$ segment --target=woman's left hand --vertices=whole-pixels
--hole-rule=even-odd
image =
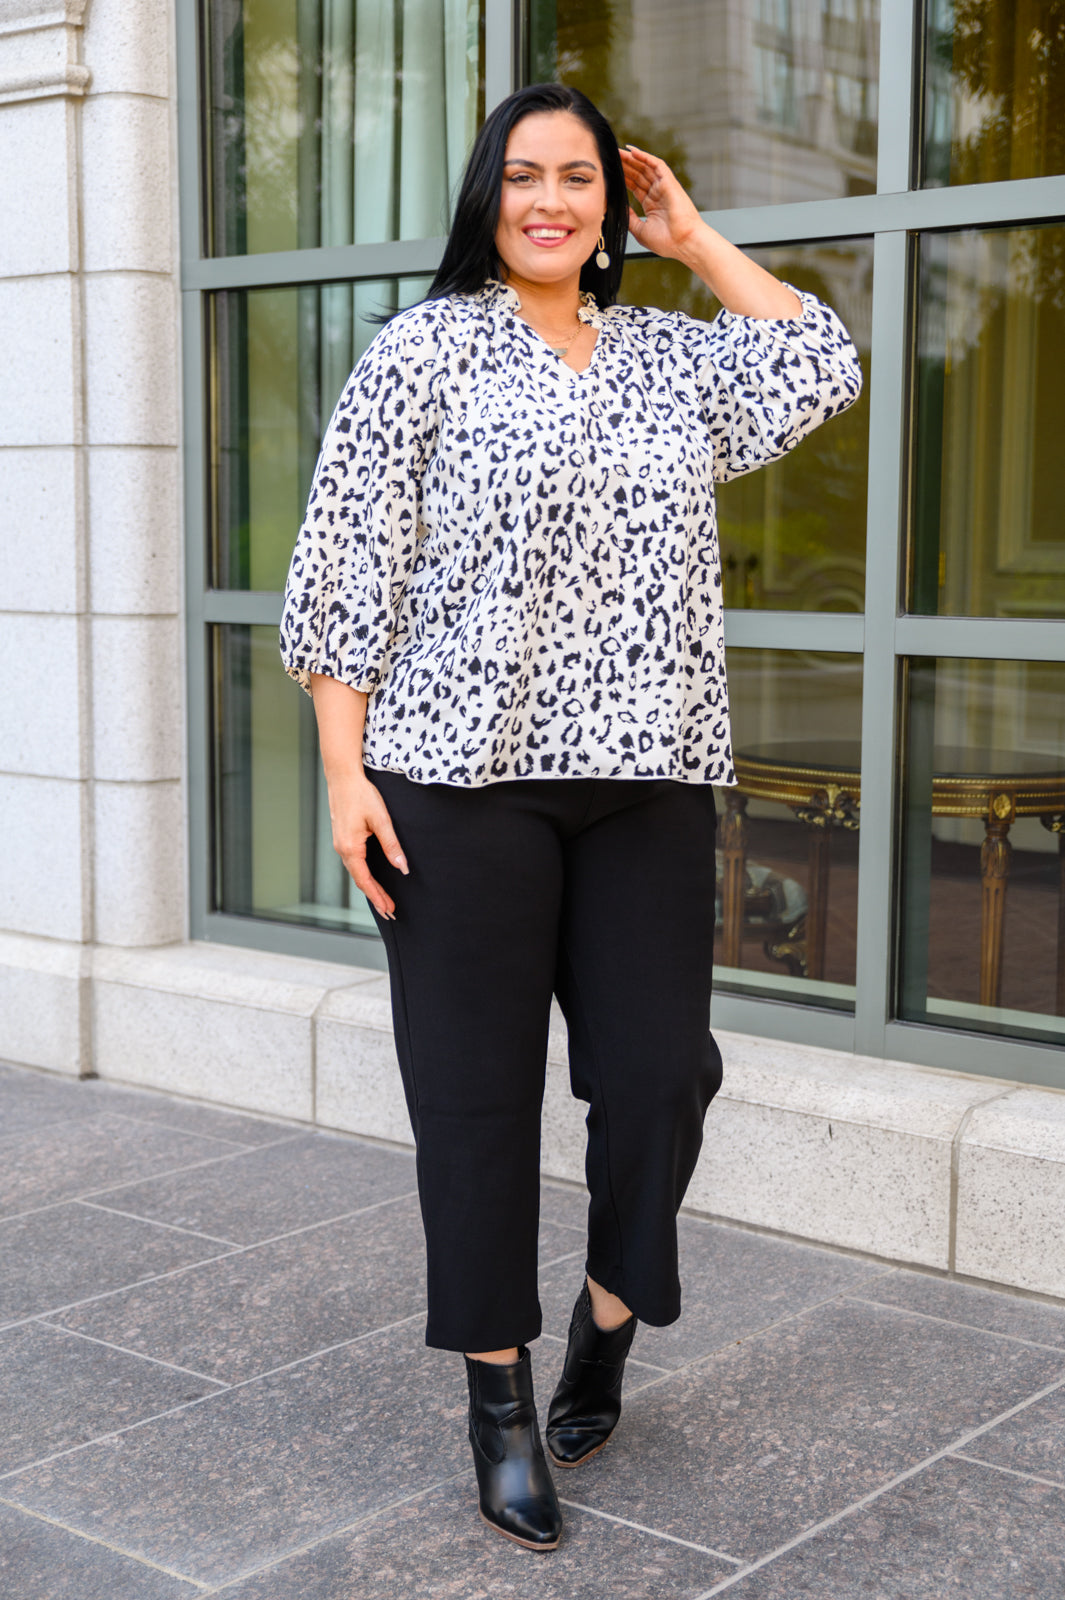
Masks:
[[[681,260],[697,235],[706,228],[693,202],[666,163],[630,144],[619,150],[627,186],[644,211],[642,218],[629,206],[629,230],[639,243],[659,256]]]

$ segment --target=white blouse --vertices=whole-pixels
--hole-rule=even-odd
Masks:
[[[518,316],[516,292],[492,281],[480,292],[425,301],[390,320],[356,366],[328,426],[288,578],[280,636],[284,666],[306,689],[309,673],[324,673],[370,695],[364,745],[365,766],[397,772],[417,782],[471,787],[515,778],[620,777],[726,784],[734,782],[724,664],[722,596],[713,486],[784,455],[815,427],[856,400],[862,380],[854,346],[835,313],[807,294],[797,320],[758,320],[722,312],[709,326],[680,313],[622,306],[599,310],[588,295],[579,315],[599,330],[591,364],[578,375]]]

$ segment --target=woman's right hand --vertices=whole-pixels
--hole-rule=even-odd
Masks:
[[[395,832],[385,803],[378,789],[362,774],[349,774],[329,781],[329,802],[334,847],[354,882],[381,916],[395,921],[395,902],[372,875],[367,860],[367,841],[372,836],[376,837],[387,859],[406,876],[409,868]]]
[[[395,919],[395,902],[371,874],[366,857],[367,840],[375,835],[387,859],[406,876],[410,872],[381,794],[366,776],[362,761],[363,737],[368,705],[368,695],[326,675],[311,672],[309,680],[317,720],[321,757],[327,781],[334,847],[353,880],[382,918]]]

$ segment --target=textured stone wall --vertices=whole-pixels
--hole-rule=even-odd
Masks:
[[[0,0],[0,317],[5,355],[0,365],[0,756],[0,1003],[6,1056],[67,1071],[87,1070],[90,1059],[89,945],[157,945],[185,934],[179,592],[180,513],[177,464],[180,410],[172,19],[168,0]]]

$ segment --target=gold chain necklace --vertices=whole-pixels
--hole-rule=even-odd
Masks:
[[[551,352],[561,359],[567,354],[573,339],[581,332],[584,325],[579,319],[570,332],[566,343],[562,345],[553,344],[551,340],[530,322],[525,319],[530,327],[544,340]]]

